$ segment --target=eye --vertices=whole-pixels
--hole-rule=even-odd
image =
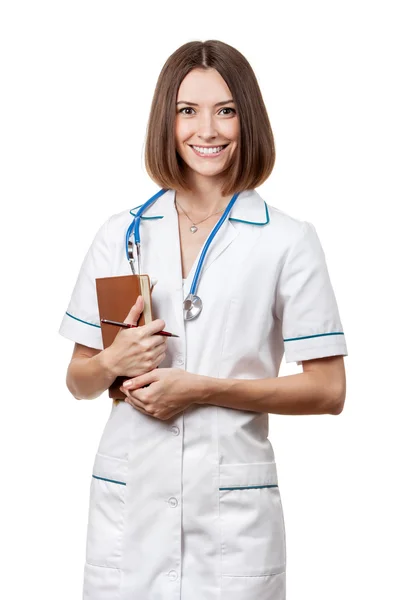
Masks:
[[[233,113],[236,113],[236,110],[230,107],[227,107],[220,109],[223,110],[233,111]]]
[[[193,110],[193,108],[189,107],[185,107],[181,109],[177,112],[184,114],[189,114],[187,113],[183,113],[183,111],[188,110]]]
[[[193,113],[188,113],[182,112],[187,110],[191,111],[195,110],[191,107],[183,107],[178,111],[179,113],[188,115]],[[226,113],[224,114],[228,114],[228,115],[232,113],[235,114],[236,112],[236,110],[230,107],[225,107],[220,110],[220,112],[225,111],[231,111],[231,113]]]

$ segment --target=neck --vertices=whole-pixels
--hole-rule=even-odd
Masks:
[[[221,194],[222,183],[217,181],[215,177],[203,177],[193,172],[189,179],[190,190],[184,192],[176,191],[176,200],[187,211],[202,216],[226,207],[230,200],[232,195],[225,196]]]

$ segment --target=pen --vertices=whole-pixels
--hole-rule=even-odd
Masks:
[[[101,319],[101,322],[104,323],[117,326],[119,327],[128,328],[134,328],[138,326],[126,323],[110,320],[105,319]],[[153,335],[162,335],[170,337],[179,337],[178,335],[174,334],[164,331],[160,331]]]

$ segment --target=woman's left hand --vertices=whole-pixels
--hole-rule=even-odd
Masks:
[[[162,420],[167,420],[190,406],[201,396],[201,376],[193,374],[178,368],[157,368],[149,372],[126,381],[120,388],[126,395],[125,401],[141,412]]]

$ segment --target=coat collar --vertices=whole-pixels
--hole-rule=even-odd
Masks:
[[[268,224],[270,220],[268,207],[257,191],[253,190],[246,190],[240,193],[230,213],[228,220],[232,222],[237,222],[260,226]],[[141,218],[145,220],[157,219],[161,219],[175,209],[174,204],[175,194],[175,190],[169,189],[149,207],[145,213]],[[139,205],[130,210],[131,216],[136,216],[136,212],[143,205]]]
[[[177,320],[176,327],[178,335],[185,335],[182,306],[183,302],[181,252],[180,243],[171,243],[172,240],[179,240],[179,218],[174,204],[175,196],[175,190],[169,189],[152,204],[141,218],[142,260],[143,272],[147,272],[157,278],[162,279],[174,306],[174,310]],[[255,190],[246,190],[239,195],[231,211],[229,218],[224,221],[217,234],[213,240],[206,254],[201,273],[199,285],[201,289],[203,279],[207,272],[230,246],[235,244],[238,240],[242,241],[241,248],[241,256],[246,258],[263,230],[261,226],[269,224],[269,215],[267,205]],[[192,283],[202,250],[201,249],[188,275],[188,280]],[[132,216],[136,216],[138,206],[130,211]],[[250,228],[242,223],[253,225]]]

